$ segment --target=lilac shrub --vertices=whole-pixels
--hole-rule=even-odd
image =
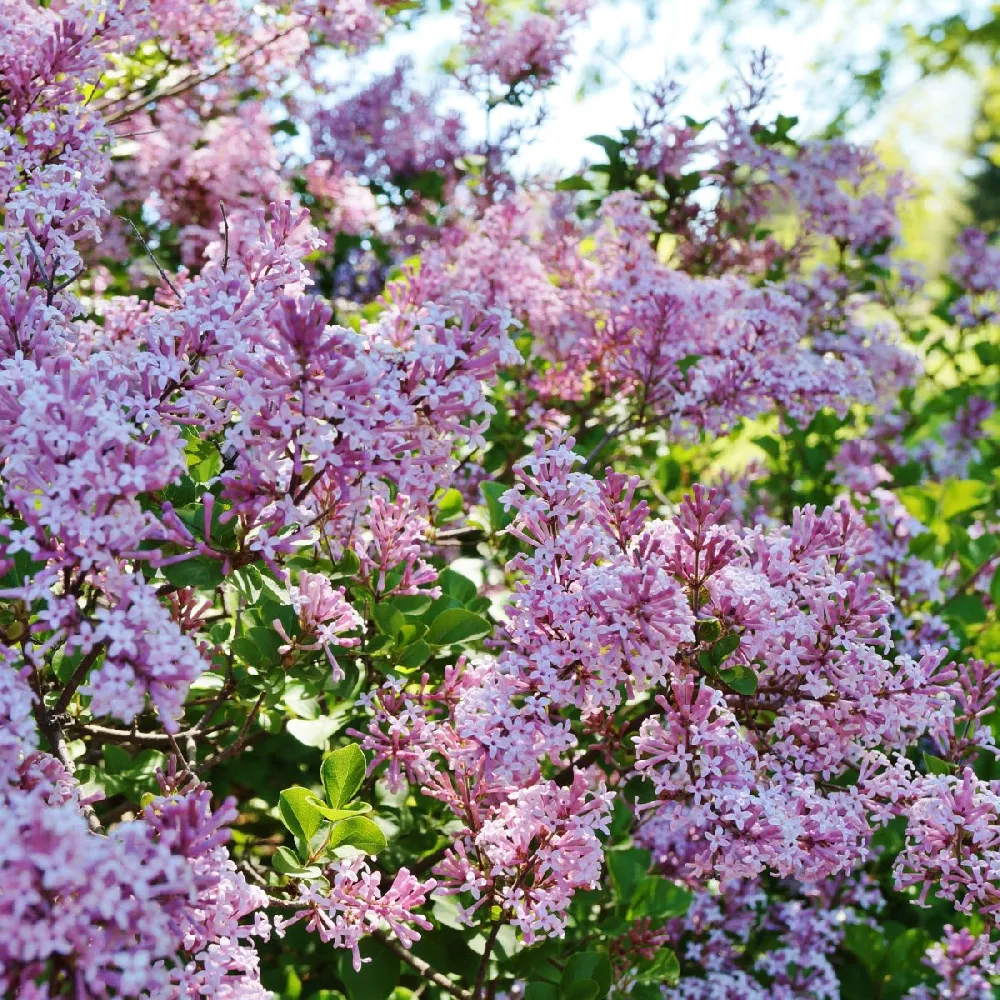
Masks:
[[[12,997],[303,997],[569,1000],[991,996],[1000,905],[1000,792],[993,707],[998,693],[997,250],[983,232],[962,233],[949,275],[923,286],[902,256],[899,211],[912,187],[865,146],[795,136],[795,120],[773,112],[770,58],[757,56],[719,115],[703,123],[679,114],[681,87],[670,80],[637,97],[634,123],[592,139],[605,158],[560,181],[520,178],[509,160],[570,60],[589,2],[457,4],[461,42],[434,89],[424,91],[405,65],[351,92],[331,92],[323,70],[334,52],[349,59],[420,15],[423,5],[361,0],[191,4],[178,0],[0,0],[0,991]],[[515,117],[480,141],[447,103],[454,90]]]

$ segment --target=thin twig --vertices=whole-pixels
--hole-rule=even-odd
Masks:
[[[417,956],[401,945],[398,941],[381,931],[377,930],[372,933],[379,942],[412,967],[420,975],[460,1000],[472,1000],[472,994],[458,986],[441,973],[437,971],[424,960]]]
[[[40,692],[36,698],[34,706],[34,713],[40,729],[46,738],[50,746],[52,754],[57,758],[70,775],[75,774],[75,765],[69,753],[64,734],[59,724],[46,708]],[[101,833],[103,828],[101,823],[91,804],[81,802],[80,806],[90,829],[94,833]]]
[[[485,943],[484,950],[477,975],[475,987],[472,996],[472,1000],[482,1000],[492,951],[501,927],[501,923],[498,919],[493,924]]]
[[[953,592],[942,604],[941,609],[945,608],[963,594],[978,581],[981,576],[987,571],[1000,556],[1000,553],[995,553],[990,556],[962,581],[958,584]]]
[[[224,203],[220,200],[220,208],[223,220],[224,228],[224,254],[222,264],[222,269],[224,273],[227,271],[229,262],[230,244],[230,233],[228,220]]]
[[[300,24],[294,24],[254,47],[224,64],[218,69],[206,75],[192,74],[173,86],[140,99],[107,119],[106,124],[110,126],[129,117],[134,113],[162,99],[178,96],[199,85],[210,81],[238,65],[297,28]],[[127,99],[129,95],[107,100],[96,106],[98,111],[103,111]]]
[[[178,299],[179,301],[183,302],[183,297],[174,285],[165,271],[156,259],[146,241],[133,221],[125,216],[117,216],[129,224],[132,228],[144,249],[154,264],[161,278]]]
[[[163,733],[150,733],[128,730],[115,729],[94,724],[86,724],[72,727],[74,732],[78,731],[89,736],[98,737],[106,742],[123,743],[132,743],[139,746],[170,748],[174,740],[191,736],[202,736],[218,732],[229,728],[228,724],[222,724],[209,730],[201,731],[195,728],[171,735]]]
[[[201,766],[206,770],[212,768],[222,761],[241,751],[247,743],[247,734],[263,703],[266,693],[262,691],[246,719],[235,741],[230,746],[219,751],[203,762]]]
[[[37,266],[40,271],[47,294],[46,301],[46,305],[51,305],[55,295],[54,278],[48,274],[40,250],[37,246],[31,233],[26,228],[25,233],[28,244]]]
[[[627,422],[616,427],[613,425],[608,429],[602,438],[586,457],[583,468],[583,470],[588,472],[606,446],[613,440],[619,436],[624,432],[628,425]]]
[[[101,642],[94,646],[82,659],[63,689],[53,707],[53,713],[58,716],[64,713],[77,689],[84,680],[92,667],[105,648],[105,643]]]

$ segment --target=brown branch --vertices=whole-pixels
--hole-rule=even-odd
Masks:
[[[224,273],[227,271],[229,262],[230,248],[230,234],[229,225],[224,202],[219,203],[223,221],[224,229],[224,253],[222,263],[222,269]]]
[[[243,62],[300,26],[297,22],[224,64],[216,70],[207,74],[192,74],[173,86],[138,100],[106,120],[106,125],[113,125],[129,117],[135,112],[141,110],[151,104],[163,99],[178,96],[195,87],[212,80]],[[96,106],[98,111],[103,111],[127,99],[129,94],[121,97],[110,99]]]
[[[472,996],[472,1000],[482,1000],[492,951],[502,925],[498,919],[493,924],[485,943],[484,950],[477,975],[475,987]]]
[[[59,716],[64,713],[77,689],[84,680],[92,667],[105,648],[106,643],[102,642],[94,646],[82,659],[60,694],[53,707],[53,714]]]
[[[262,691],[246,719],[234,743],[212,755],[199,765],[204,769],[209,769],[239,752],[246,746],[249,741],[247,734],[263,703],[266,693]]]
[[[183,301],[183,297],[168,276],[153,254],[150,248],[138,228],[133,221],[125,216],[118,215],[118,217],[129,224],[132,228],[144,249],[154,264],[161,278],[181,303]]]
[[[209,730],[202,731],[196,727],[173,735],[162,733],[148,733],[129,730],[120,730],[94,724],[83,724],[74,727],[74,731],[78,731],[86,735],[100,738],[106,742],[119,743],[131,743],[138,746],[172,748],[173,742],[178,739],[213,733],[229,728],[227,724],[220,725]]]
[[[49,744],[53,755],[57,758],[70,775],[75,774],[75,765],[69,753],[63,732],[55,718],[47,710],[40,692],[36,697],[34,704],[34,714],[39,727]],[[90,804],[81,803],[81,809],[92,833],[102,833],[102,825],[93,808]]]
[[[386,933],[376,930],[372,934],[380,943],[402,960],[411,966],[417,973],[447,992],[459,1000],[472,1000],[473,995],[448,979],[445,975],[437,971],[424,960],[415,955]]]
[[[971,587],[976,584],[979,579],[993,564],[1000,557],[1000,553],[995,553],[990,556],[962,581],[958,584],[953,592],[941,605],[941,609],[945,608],[959,597],[963,595]]]

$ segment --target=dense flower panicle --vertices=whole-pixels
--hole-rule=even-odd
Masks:
[[[545,86],[562,70],[571,51],[569,33],[584,20],[593,0],[558,0],[543,11],[529,10],[522,16],[506,20],[485,0],[470,0],[465,16],[466,20],[462,42],[468,64],[464,72],[466,84],[471,87],[488,86],[495,80],[500,86],[511,89],[538,88]]]
[[[334,589],[325,576],[302,571],[296,585],[290,591],[292,605],[298,616],[300,633],[294,640],[288,636],[281,621],[276,619],[273,625],[287,644],[278,650],[285,655],[294,649],[308,650],[323,649],[330,663],[335,681],[344,677],[343,671],[330,650],[331,645],[350,647],[359,644],[360,638],[342,634],[359,630],[363,624],[359,615],[346,601],[345,588]]]
[[[200,109],[176,100],[158,105],[155,119],[141,115],[132,124],[134,131],[150,130],[138,147],[136,155],[115,169],[115,185],[106,192],[112,203],[140,202],[163,223],[177,225],[183,262],[192,268],[201,264],[206,246],[217,239],[223,210],[232,224],[246,214],[252,214],[260,204],[279,202],[288,197],[287,184],[279,172],[280,166],[264,104],[256,102],[243,102],[235,113],[220,115],[205,126]]]
[[[995,755],[997,750],[988,717],[995,711],[994,703],[1000,687],[1000,667],[982,660],[971,660],[955,668],[955,679],[947,686],[954,703],[954,712],[944,720],[942,727],[933,731],[932,735],[944,758],[954,762],[975,757],[985,750]]]
[[[5,885],[0,897],[0,984],[6,994],[22,996],[48,968],[50,988],[57,993],[66,988],[88,995],[266,997],[257,972],[257,957],[248,936],[266,937],[270,926],[259,912],[253,924],[240,923],[266,903],[264,893],[247,885],[223,847],[229,833],[223,827],[237,817],[231,801],[213,814],[205,786],[174,790],[149,804],[138,819],[117,825],[106,836],[91,832],[80,806],[84,802],[72,777],[56,759],[34,753],[23,762],[17,784],[0,792],[3,838],[0,860]]]
[[[438,885],[434,879],[419,881],[405,867],[399,870],[390,886],[384,892],[380,887],[382,875],[371,870],[362,856],[348,861],[337,861],[327,869],[328,890],[306,885],[299,886],[298,911],[290,918],[281,918],[274,923],[280,935],[292,924],[305,920],[308,929],[317,933],[322,941],[352,952],[354,970],[360,971],[363,963],[372,960],[361,956],[358,944],[364,937],[385,926],[407,948],[420,939],[419,929],[430,930],[432,925],[425,916],[415,911],[425,904],[427,895]]]
[[[89,570],[106,568],[116,557],[135,557],[143,541],[163,535],[153,516],[142,509],[137,496],[163,488],[184,469],[182,452],[176,433],[145,422],[145,404],[126,372],[96,362],[86,366],[65,358],[39,366],[26,360],[7,366],[0,377],[0,464],[0,478],[7,501],[33,533],[32,553],[45,552],[55,563]]]
[[[509,530],[529,548],[512,563],[523,575],[509,612],[510,645],[497,662],[554,704],[575,704],[590,713],[649,690],[656,708],[635,737],[638,771],[652,781],[660,804],[648,807],[643,835],[651,847],[674,826],[703,831],[703,849],[695,862],[701,872],[751,878],[769,870],[810,880],[845,870],[865,856],[868,827],[862,793],[826,787],[826,783],[859,763],[864,752],[881,747],[900,749],[944,719],[952,704],[940,685],[940,653],[888,660],[890,600],[874,588],[872,575],[850,571],[869,533],[860,515],[845,505],[819,513],[809,507],[797,512],[791,527],[772,531],[730,528],[714,494],[699,489],[672,520],[650,522],[640,513],[623,516],[621,501],[609,510],[607,501],[626,484],[613,478],[603,492],[589,476],[572,471],[576,456],[561,444],[526,459],[518,469],[522,484],[503,498],[516,512]],[[711,621],[715,637],[726,637],[729,651],[717,664],[696,650],[694,629],[698,620]],[[739,695],[741,677],[754,677],[753,691]]]
[[[989,1000],[996,995],[990,978],[997,973],[996,945],[987,934],[975,935],[966,928],[957,929],[947,924],[944,929],[944,939],[929,948],[923,962],[932,968],[941,980],[932,987],[920,986],[906,993],[906,1000],[932,1000],[937,997],[943,1000]]]
[[[963,231],[957,239],[958,252],[951,262],[951,273],[963,293],[951,307],[951,312],[958,324],[965,328],[1000,322],[1000,247],[990,243],[987,234],[980,230],[971,228]]]
[[[180,940],[181,956],[170,977],[181,996],[207,995],[248,999],[271,996],[259,984],[259,962],[251,937],[267,939],[271,927],[263,911],[268,902],[264,890],[248,884],[231,859],[225,845],[230,835],[226,826],[238,818],[234,800],[228,800],[213,813],[208,787],[195,783],[181,789],[164,780],[165,794],[149,804],[139,819],[150,831],[151,840],[168,847],[172,856],[185,858],[198,886],[197,898],[178,915],[183,930]],[[244,921],[253,915],[253,922]]]
[[[404,60],[389,74],[379,78],[360,92],[317,114],[313,123],[313,138],[318,163],[330,162],[329,174],[406,185],[406,181],[428,171],[440,171],[447,181],[455,179],[455,162],[464,151],[462,122],[457,115],[437,111],[433,97],[425,96],[406,82],[412,67]]]
[[[359,235],[376,227],[379,222],[379,208],[371,190],[351,176],[339,174],[330,161],[314,162],[305,167],[305,175],[309,191],[328,211],[327,229],[333,234]]]
[[[29,755],[37,748],[38,738],[33,716],[33,705],[35,698],[27,679],[30,668],[26,666],[18,653],[5,646],[0,646],[0,796],[4,793],[6,785],[19,779],[19,766],[23,757]]]
[[[565,912],[576,890],[595,887],[602,869],[603,853],[597,833],[607,833],[613,795],[602,788],[592,795],[582,772],[576,772],[572,784],[565,788],[546,781],[515,790],[484,819],[477,829],[467,831],[436,868],[445,892],[470,892],[474,903],[464,911],[467,921],[480,906],[499,905],[512,925],[520,930],[527,944],[538,938],[561,934],[565,926]]]
[[[28,985],[51,963],[65,971],[60,974],[95,996],[109,990],[123,997],[166,990],[170,975],[165,963],[175,957],[179,943],[176,918],[197,898],[197,879],[184,858],[151,841],[141,824],[125,824],[106,838],[92,834],[79,810],[71,803],[52,805],[36,792],[11,794],[0,814],[3,831],[2,864],[5,888],[0,899],[0,982],[6,995],[18,995],[19,987]]]
[[[741,93],[709,124],[676,116],[677,86],[655,88],[639,126],[606,143],[613,193],[581,203],[571,191],[518,190],[507,159],[525,124],[476,144],[436,93],[420,93],[406,64],[321,108],[327,47],[361,51],[414,6],[381,0],[189,3],[184,0],[0,0],[0,983],[0,993],[32,999],[60,995],[264,1000],[257,943],[269,939],[271,905],[288,910],[277,931],[300,922],[362,969],[362,939],[387,933],[400,957],[433,928],[428,902],[456,904],[458,925],[490,934],[473,996],[495,993],[490,951],[503,923],[525,944],[580,933],[579,895],[602,887],[607,846],[650,859],[649,885],[672,879],[695,894],[685,918],[629,917],[604,936],[617,992],[643,986],[640,966],[673,946],[691,975],[664,997],[836,998],[835,954],[849,925],[872,921],[882,899],[861,866],[876,858],[875,829],[905,818],[905,843],[892,868],[897,888],[924,902],[934,894],[995,926],[1000,906],[1000,784],[976,777],[977,757],[995,751],[990,717],[1000,684],[998,667],[959,648],[963,627],[946,611],[945,582],[975,549],[987,558],[964,584],[988,597],[993,524],[985,513],[949,526],[957,567],[932,563],[918,522],[888,487],[911,460],[940,478],[979,475],[992,388],[966,394],[912,447],[912,403],[889,412],[919,367],[889,316],[904,179],[884,172],[872,150],[841,140],[791,140],[788,119],[766,117],[769,64],[756,61]],[[339,682],[359,699],[354,746],[344,775],[322,773],[329,809],[307,792],[298,802],[336,824],[335,794],[390,815],[402,852],[433,842],[417,863],[390,873],[328,844],[287,876],[285,846],[264,891],[256,830],[237,862],[226,847],[230,825],[278,822],[270,783],[243,811],[196,779],[281,727],[285,703],[314,703],[340,725]],[[680,481],[700,477],[742,420],[774,417],[794,434],[825,407],[866,431],[844,440],[828,470],[809,469],[818,496],[834,481],[854,492],[824,510],[802,505],[778,521],[773,497],[747,489],[759,469],[723,474],[721,491],[693,484],[683,502],[654,511],[625,463],[705,441]],[[491,107],[524,102],[562,73],[591,0],[532,5],[505,21],[491,3],[467,0],[456,80]],[[996,246],[972,230],[960,237],[948,306],[985,367],[1000,287]],[[990,935],[950,929],[927,956],[946,996],[984,996],[997,967]],[[184,745],[185,771],[169,764],[158,796],[139,800],[127,771],[107,782],[98,750],[103,737],[129,748]],[[485,561],[481,588],[446,567],[456,550]],[[281,132],[301,119],[312,130],[313,162]],[[457,488],[468,510],[487,501],[489,535],[451,503]],[[569,434],[604,436],[585,460]],[[587,473],[609,445],[617,448],[603,479]],[[451,641],[439,608],[472,640]]]
[[[623,429],[665,426],[672,437],[724,432],[739,419],[779,410],[804,422],[825,405],[842,413],[849,400],[886,404],[916,375],[915,355],[902,347],[897,331],[885,325],[870,327],[844,312],[826,328],[812,328],[813,304],[808,296],[789,295],[775,288],[757,288],[741,277],[694,277],[663,262],[652,245],[660,231],[635,193],[618,191],[603,201],[596,230],[560,216],[559,202],[533,201],[523,196],[489,208],[480,222],[452,248],[446,243],[428,250],[420,275],[426,280],[436,279],[440,295],[448,296],[456,286],[475,290],[486,304],[509,310],[534,336],[534,352],[554,364],[528,382],[549,400],[581,398],[596,382],[602,398],[631,401]],[[580,242],[592,234],[598,243],[592,254],[582,255]]]
[[[758,883],[743,881],[728,882],[716,889],[698,889],[684,919],[670,921],[663,933],[664,943],[672,945],[680,957],[705,970],[702,976],[685,977],[679,985],[664,991],[669,1000],[715,1000],[719,998],[766,1000],[778,996],[792,1000],[839,1000],[842,994],[836,972],[831,961],[849,925],[866,923],[884,906],[880,893],[863,875],[792,887],[788,899],[772,902]],[[745,958],[745,942],[756,932],[775,936],[775,944],[753,961]]]
[[[960,912],[972,912],[974,906],[994,923],[1000,907],[1000,894],[994,881],[1000,858],[1000,796],[993,782],[984,782],[977,778],[971,767],[966,766],[959,775],[928,775],[912,787],[907,808],[908,820],[905,845],[894,864],[895,883],[898,889],[919,888],[918,900],[923,904],[929,893],[951,901]]]
[[[637,131],[636,154],[639,165],[667,184],[697,176],[697,199],[682,188],[668,212],[665,229],[682,237],[675,252],[682,268],[718,274],[735,270],[763,274],[778,267],[785,272],[797,270],[814,245],[825,242],[846,251],[871,254],[891,244],[899,235],[898,205],[910,194],[910,184],[902,172],[887,173],[872,149],[842,139],[789,141],[788,130],[795,121],[767,120],[767,109],[775,84],[773,59],[765,52],[756,56],[736,93],[720,114],[698,124],[675,113],[681,91],[675,80],[664,81],[649,92]],[[773,217],[775,201],[795,208],[796,231],[790,245],[779,240],[764,221]]]
[[[155,590],[132,577],[122,579],[106,590],[108,606],[98,608],[90,629],[83,629],[83,641],[71,638],[69,646],[80,645],[84,654],[103,646],[105,654],[100,666],[91,674],[82,692],[93,696],[90,710],[96,715],[110,715],[129,723],[142,712],[147,694],[168,732],[176,730],[189,685],[208,668],[196,645],[182,630],[156,596]]]

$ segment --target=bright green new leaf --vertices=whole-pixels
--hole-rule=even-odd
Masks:
[[[328,805],[334,809],[343,809],[357,794],[366,776],[367,766],[365,755],[358,744],[352,743],[324,755],[321,767],[321,778]]]

